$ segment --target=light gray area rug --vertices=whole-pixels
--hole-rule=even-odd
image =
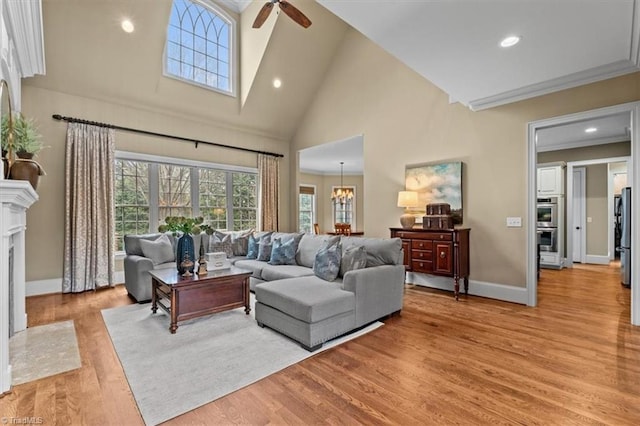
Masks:
[[[157,424],[203,405],[279,371],[319,352],[310,353],[291,340],[268,328],[259,328],[253,316],[253,311],[247,316],[242,308],[179,323],[177,333],[172,335],[169,331],[169,316],[160,310],[155,314],[151,313],[150,304],[127,306],[103,310],[102,314],[113,343],[142,416],[146,424]],[[371,331],[384,324],[377,322],[357,332],[324,344],[323,349],[327,349]]]
[[[9,344],[10,362],[12,369],[12,385],[18,385],[82,367],[75,331],[74,322],[70,320],[40,326],[30,327],[23,331],[16,333],[10,340]]]

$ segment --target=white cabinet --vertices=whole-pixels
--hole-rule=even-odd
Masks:
[[[552,164],[539,165],[537,169],[537,192],[538,196],[553,195],[564,195],[565,191],[564,185],[565,177],[565,163],[554,163]]]

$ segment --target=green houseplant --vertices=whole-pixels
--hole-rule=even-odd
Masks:
[[[204,224],[204,218],[202,217],[189,218],[182,216],[169,216],[165,218],[165,223],[160,225],[158,228],[158,232],[173,232],[175,237],[179,231],[184,234],[191,234],[195,235],[204,231],[205,232],[210,235],[213,233],[213,228],[206,224]]]
[[[11,116],[13,134],[12,143],[12,150],[18,158],[13,163],[9,172],[9,178],[17,180],[28,180],[34,189],[38,187],[39,176],[46,174],[40,165],[32,158],[44,147],[42,143],[41,136],[33,119],[27,118],[18,113]],[[2,117],[0,136],[3,151],[9,150],[8,142],[9,138],[9,115],[7,114]],[[8,153],[9,157],[12,153]]]
[[[41,139],[41,135],[33,119],[24,117],[21,113],[13,114],[13,149],[18,157],[23,158],[33,158],[44,146]],[[8,122],[8,115],[2,116],[2,132],[1,136],[3,149],[6,149],[9,129]]]

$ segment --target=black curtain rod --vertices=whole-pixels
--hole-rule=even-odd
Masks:
[[[205,141],[160,133],[125,127],[104,123],[97,122],[76,118],[63,116],[55,113],[52,117],[53,119],[76,123],[87,124],[119,130],[166,138],[174,139],[194,143],[196,149],[200,143],[201,144],[209,145],[219,147],[244,151],[258,154],[262,154],[280,158],[285,156],[281,154],[250,149],[212,142]]]

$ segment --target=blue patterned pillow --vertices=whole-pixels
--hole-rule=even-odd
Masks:
[[[337,278],[340,271],[341,257],[341,247],[340,242],[337,238],[336,240],[325,242],[316,253],[313,269],[315,275],[324,280],[329,281],[333,281]]]
[[[281,238],[274,238],[272,242],[271,256],[268,263],[274,265],[296,265],[296,261],[295,258],[298,244],[296,244],[296,239],[290,239],[283,242]]]
[[[343,250],[342,255],[340,270],[340,276],[342,277],[348,272],[352,270],[361,269],[366,267],[367,263],[367,254],[366,250],[364,246],[351,246]]]
[[[270,260],[272,248],[271,235],[264,235],[260,240],[259,244],[257,260],[262,261],[268,262]]]
[[[258,255],[260,238],[256,238],[252,233],[249,237],[248,242],[247,254],[246,255],[247,259],[257,259]]]

